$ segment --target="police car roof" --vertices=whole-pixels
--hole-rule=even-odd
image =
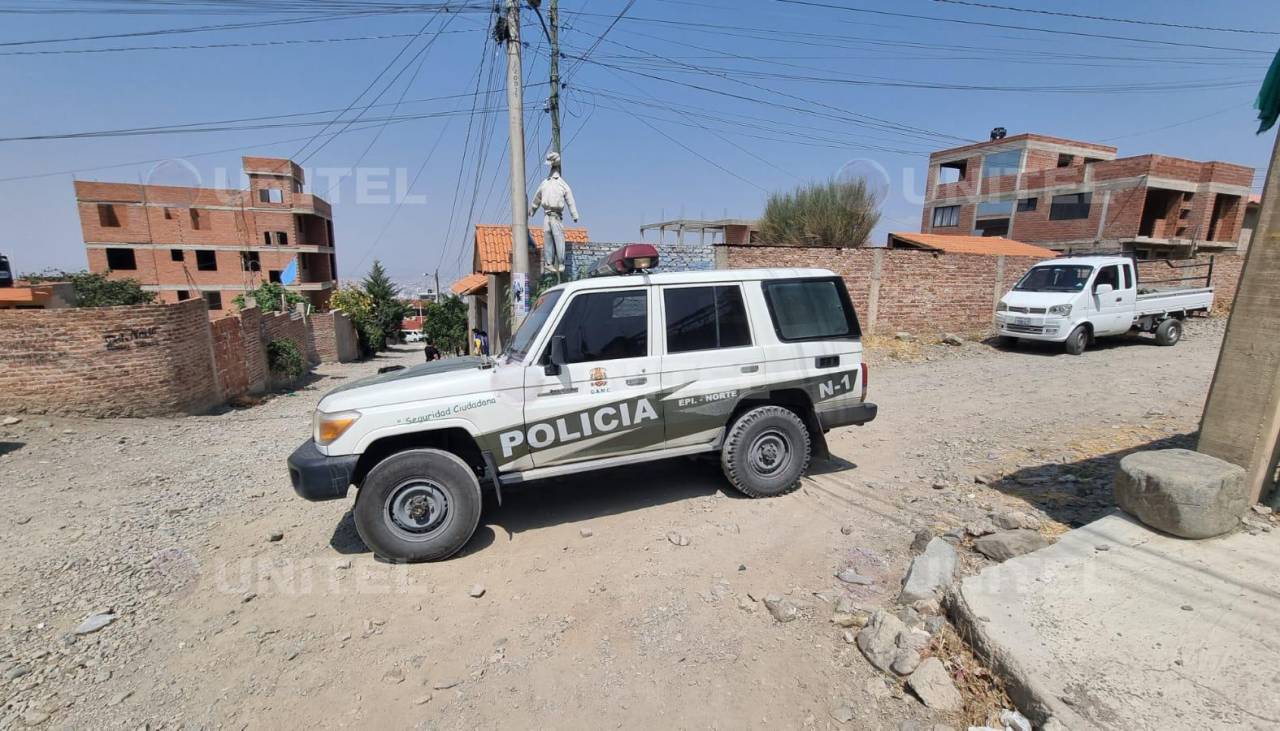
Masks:
[[[569,291],[602,288],[611,288],[642,285],[653,285],[713,283],[838,276],[830,270],[811,268],[760,268],[756,269],[720,269],[674,272],[642,273],[595,277],[563,283],[553,288]]]

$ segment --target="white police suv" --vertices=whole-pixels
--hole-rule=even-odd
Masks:
[[[724,474],[734,487],[750,497],[778,496],[796,488],[814,452],[825,456],[825,431],[873,420],[878,408],[867,400],[867,375],[855,312],[842,280],[830,271],[814,269],[753,269],[648,274],[658,261],[653,246],[632,244],[612,253],[606,266],[614,275],[560,284],[541,295],[501,355],[494,358],[458,358],[432,362],[355,381],[326,394],[315,413],[313,437],[296,450],[288,461],[294,491],[308,500],[340,499],[357,486],[354,516],[361,537],[380,557],[408,561],[439,560],[454,554],[470,539],[480,520],[483,484],[493,487],[500,502],[502,487],[541,478],[707,452],[719,452]]]

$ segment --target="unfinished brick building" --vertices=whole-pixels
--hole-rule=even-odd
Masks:
[[[1065,251],[1124,250],[1140,258],[1171,258],[1236,249],[1251,189],[1253,168],[1221,162],[1201,162],[1158,155],[1116,158],[1116,147],[1032,134],[1022,134],[931,153],[922,226],[924,233],[1001,236]]]
[[[289,287],[304,295],[317,307],[325,306],[337,282],[331,206],[323,199],[303,192],[303,169],[288,159],[244,157],[242,163],[250,185],[246,190],[75,181],[75,191],[90,270],[116,278],[135,279],[165,303],[204,297],[213,316],[230,307],[233,298],[265,281],[280,281],[282,273],[296,260],[297,278]]]

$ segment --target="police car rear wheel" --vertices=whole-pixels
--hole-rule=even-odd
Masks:
[[[801,477],[809,464],[811,449],[810,435],[803,421],[794,411],[778,406],[762,406],[744,413],[729,429],[721,454],[721,461],[723,472],[736,489],[751,497],[770,497],[785,494],[797,488]]]
[[[353,512],[357,530],[368,547],[381,557],[410,562],[441,560],[453,555],[469,541],[478,525],[483,497],[476,474],[458,456],[440,450],[420,449],[398,453],[382,461],[371,470],[360,489]]]

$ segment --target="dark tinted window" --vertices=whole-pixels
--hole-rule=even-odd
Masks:
[[[1129,289],[1133,287],[1133,280],[1132,269],[1130,265],[1127,264],[1123,266],[1124,284],[1124,289]]]
[[[1037,210],[1038,198],[1032,198],[1026,198],[1018,200],[1017,211],[1020,212],[1028,212]]]
[[[838,279],[822,279],[766,281],[762,283],[776,333],[781,340],[788,341],[826,339],[854,339],[861,335],[853,308],[842,281]]]
[[[197,269],[201,271],[217,271],[217,263],[216,252],[211,250],[196,250]]]
[[[1052,196],[1049,220],[1062,220],[1085,219],[1089,218],[1091,205],[1091,193],[1077,193]]]
[[[184,261],[184,254],[183,250],[179,249],[171,249],[171,261],[178,262]]]
[[[206,301],[209,310],[220,310],[223,308],[222,301],[222,297],[220,292],[204,292],[203,295]]]
[[[105,250],[108,268],[112,270],[136,270],[135,252],[131,249],[125,249],[109,248]]]
[[[579,295],[573,299],[553,335],[565,336],[567,363],[575,363],[647,356],[647,293],[643,290],[590,293]]]
[[[740,288],[736,286],[708,286],[665,290],[664,294],[667,342],[667,352],[675,353],[750,345],[750,334]]]
[[[1100,270],[1094,284],[1094,289],[1103,284],[1107,284],[1112,286],[1113,290],[1120,288],[1119,281],[1118,267],[1114,265],[1104,267]]]

